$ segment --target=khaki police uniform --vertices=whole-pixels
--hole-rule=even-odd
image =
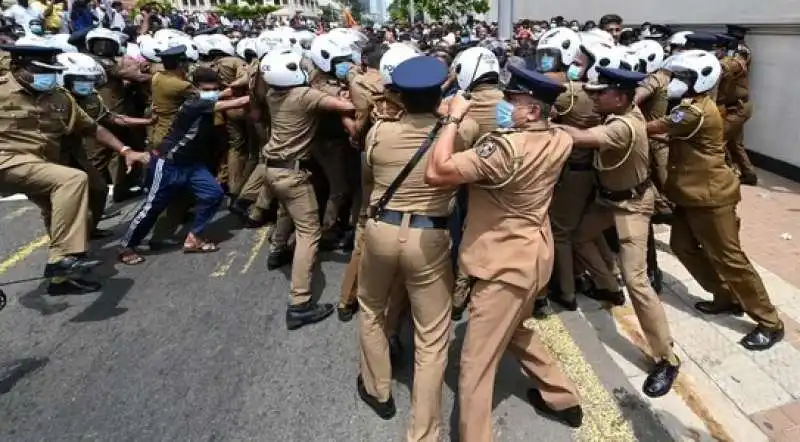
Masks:
[[[602,231],[610,226],[616,229],[620,243],[620,257],[622,274],[635,312],[656,361],[669,360],[674,366],[678,362],[672,351],[672,339],[664,309],[647,276],[646,253],[650,221],[654,208],[655,191],[649,175],[650,165],[648,140],[645,119],[639,108],[634,105],[623,115],[610,115],[603,125],[588,129],[600,140],[601,146],[595,158],[599,187],[598,198],[583,220],[579,229],[576,253],[590,271],[598,288],[617,292],[619,288],[617,281],[598,251],[594,240]]]
[[[126,97],[126,84],[120,74],[123,65],[121,57],[102,57],[90,54],[105,70],[106,83],[99,87],[97,91],[109,112],[120,114],[128,114],[125,109]],[[126,193],[129,182],[125,164],[111,151],[96,143],[87,145],[89,158],[101,172],[107,170],[114,185],[114,193],[118,195]],[[121,141],[126,144],[133,144],[129,128],[113,125],[109,125],[108,129]]]
[[[0,86],[0,194],[23,193],[40,208],[50,237],[49,262],[55,262],[68,256],[86,252],[89,229],[89,211],[88,180],[86,172],[57,164],[61,151],[61,141],[63,136],[71,133],[93,135],[97,124],[71,98],[66,90],[59,89],[52,93],[32,95],[11,78]]]
[[[575,300],[575,278],[578,273],[573,259],[575,236],[582,219],[590,206],[595,193],[595,175],[592,163],[594,151],[583,148],[573,148],[554,191],[549,213],[555,245],[554,277],[559,288],[561,298],[567,301]],[[594,102],[584,90],[581,82],[568,81],[563,74],[561,80],[568,90],[559,95],[554,105],[557,115],[553,121],[582,129],[593,127],[601,124],[601,117],[594,109]],[[603,238],[597,238],[599,243]]]
[[[238,195],[255,163],[256,158],[248,151],[246,118],[247,114],[246,108],[228,110],[224,113],[228,145],[226,159],[223,166],[225,170],[224,174],[231,194]],[[238,79],[249,76],[249,71],[247,63],[238,57],[226,56],[212,61],[211,68],[217,72],[221,83],[226,87]],[[252,163],[252,167],[247,164]]]
[[[667,88],[671,80],[671,74],[664,70],[660,70],[648,75],[640,87],[646,91],[648,98],[639,106],[647,122],[657,120],[665,116],[668,110]],[[656,187],[657,193],[655,209],[655,213],[671,213],[671,205],[668,200],[663,194],[663,189],[666,181],[669,150],[668,145],[662,140],[649,138],[651,169],[651,178]]]
[[[267,104],[271,110],[271,135],[263,151],[266,161],[266,184],[269,188],[270,193],[276,197],[288,212],[295,227],[296,239],[291,279],[292,305],[303,304],[311,299],[311,277],[317,254],[321,233],[316,195],[310,180],[308,165],[319,119],[318,113],[320,102],[329,95],[309,87],[296,87],[287,90],[270,89],[267,93]]]
[[[389,201],[384,212],[376,219],[367,220],[363,233],[363,247],[358,280],[358,299],[361,309],[361,372],[367,393],[383,403],[391,396],[391,367],[385,329],[385,316],[393,286],[400,282],[408,292],[415,331],[415,369],[412,402],[411,421],[407,435],[408,441],[438,441],[441,424],[441,400],[451,327],[450,313],[453,284],[448,217],[454,203],[456,188],[439,188],[425,184],[424,179],[428,156],[426,155],[419,162]],[[376,203],[426,139],[438,120],[434,114],[406,114],[398,121],[378,121],[365,139],[366,173],[372,175],[374,184],[370,202]],[[479,129],[473,120],[465,120],[461,125],[455,148],[461,150],[473,145]]]
[[[743,143],[743,127],[752,115],[753,107],[749,99],[748,64],[744,57],[738,55],[731,57],[726,57],[721,60],[722,76],[719,85],[719,90],[716,100],[724,119],[724,133],[726,150],[732,162],[739,170],[742,176],[749,177],[755,176],[755,169],[750,160]]]
[[[705,94],[697,97],[686,99],[662,120],[667,126],[670,139],[669,173],[666,188],[667,195],[676,205],[670,240],[671,249],[699,284],[714,296],[714,304],[724,308],[738,303],[752,319],[767,330],[779,330],[783,325],[760,277],[742,250],[739,235],[740,224],[735,209],[741,198],[739,183],[732,170],[726,163],[723,137],[724,123],[712,98]]]
[[[473,149],[452,155],[452,159],[462,176],[472,184],[469,189],[469,208],[460,255],[460,267],[476,281],[471,291],[466,335],[461,354],[459,388],[461,442],[491,442],[494,438],[492,428],[493,390],[498,366],[503,353],[508,350],[515,356],[528,376],[538,380],[542,398],[553,410],[563,410],[579,404],[575,388],[559,369],[555,360],[533,331],[523,326],[523,321],[529,317],[537,294],[545,289],[552,271],[554,246],[547,213],[554,187],[571,150],[573,140],[562,131],[549,129],[544,122],[530,124],[518,130],[497,130],[482,138]]]

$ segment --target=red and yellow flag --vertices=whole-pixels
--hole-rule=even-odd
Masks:
[[[343,12],[342,22],[344,27],[351,28],[358,27],[359,25],[352,15],[351,11],[349,9],[345,9]]]

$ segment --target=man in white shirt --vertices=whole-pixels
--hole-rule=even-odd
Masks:
[[[30,33],[30,29],[29,24],[31,20],[43,20],[43,13],[45,12],[35,5],[29,5],[28,0],[17,0],[18,4],[13,5],[5,10],[3,14],[5,17],[13,19],[16,24],[23,27],[26,34]]]

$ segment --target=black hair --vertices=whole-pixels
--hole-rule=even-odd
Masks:
[[[405,91],[401,91],[401,99],[406,110],[410,114],[426,114],[435,113],[441,101],[441,90],[438,86],[433,88],[410,92]]]
[[[206,83],[219,83],[219,79],[217,73],[213,70],[209,68],[203,67],[197,67],[191,76],[195,85]]]
[[[616,14],[607,14],[602,16],[599,24],[601,28],[605,28],[607,25],[612,24],[622,25],[623,21],[622,17]]]

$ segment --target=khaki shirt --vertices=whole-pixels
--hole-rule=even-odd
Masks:
[[[725,145],[723,135],[723,121],[715,103],[707,94],[696,97],[685,99],[666,116],[661,120],[668,128],[670,150],[668,162],[668,174],[664,189],[666,196],[678,206],[695,207],[719,207],[738,203],[741,199],[739,183],[732,168],[725,161]]]
[[[112,112],[124,114],[123,106],[126,93],[124,80],[121,78],[120,73],[122,66],[122,61],[118,58],[111,58],[95,56],[90,54],[103,68],[105,72],[107,81],[104,85],[100,87],[98,91],[106,105]]]
[[[356,109],[355,114],[355,119],[357,127],[362,129],[362,134],[365,134],[369,128],[370,117],[375,107],[376,102],[382,99],[384,94],[383,80],[379,72],[375,70],[368,70],[366,73],[349,75],[349,81],[350,97],[353,104]],[[360,135],[355,138],[361,139]],[[351,72],[356,70],[354,68]]]
[[[154,126],[150,141],[152,146],[158,146],[163,138],[167,134],[180,107],[183,103],[188,95],[192,92],[192,86],[190,82],[174,73],[166,71],[155,73],[151,81],[151,88],[153,100],[153,107],[157,110],[154,113],[158,118]]]
[[[462,176],[474,185],[469,186],[469,208],[460,253],[460,266],[470,276],[489,281],[499,281],[524,289],[539,291],[548,282],[552,266],[554,248],[548,213],[555,185],[572,149],[572,138],[560,129],[547,129],[546,122],[532,124],[518,131],[497,130],[481,138],[473,149],[453,154],[452,159]],[[480,184],[499,184],[508,181],[502,188],[490,189]],[[514,174],[514,162],[520,160],[519,167]],[[517,158],[512,158],[508,152],[515,152]],[[501,143],[514,148],[501,148]]]
[[[668,98],[667,91],[671,78],[669,73],[663,70],[659,70],[647,76],[640,88],[646,90],[648,94],[648,98],[639,106],[647,121],[651,121],[659,119],[666,115],[668,108]]]
[[[73,95],[73,97],[79,106],[93,119],[98,122],[104,118],[110,115],[110,113],[99,94],[94,93],[87,96],[77,96]]]
[[[321,101],[330,95],[309,87],[302,86],[289,89],[281,89],[271,88],[267,93],[267,105],[270,109],[271,121],[271,131],[269,140],[264,149],[264,155],[267,159],[288,160],[301,160],[308,159],[310,155],[310,150],[318,125],[320,117],[318,113]]]
[[[479,137],[497,129],[496,108],[498,102],[504,99],[504,94],[496,86],[488,85],[478,85],[471,93],[471,105],[469,110],[467,116],[477,122],[479,126]]]
[[[648,180],[650,168],[649,152],[650,152],[645,119],[638,107],[634,105],[625,115],[609,115],[604,124],[588,129],[600,140],[600,148],[596,154],[595,161],[599,183],[603,189],[610,191],[621,191],[630,190]],[[651,213],[653,209],[652,188],[638,198],[617,202],[600,199],[603,204],[639,213]]]
[[[397,121],[380,121],[367,133],[365,159],[367,169],[364,173],[372,175],[374,185],[370,200],[371,204],[375,204],[424,142],[437,122],[437,117],[432,114],[407,114]],[[457,187],[445,188],[430,186],[423,181],[430,152],[429,150],[421,159],[395,193],[387,205],[386,209],[431,216],[447,216],[451,212]],[[461,123],[455,143],[455,150],[460,151],[470,147],[477,140],[478,124],[472,120],[466,119]]]
[[[242,78],[249,77],[250,71],[246,62],[238,57],[227,56],[214,60],[211,64],[210,68],[217,72],[220,81],[225,88],[235,81]],[[229,119],[243,119],[246,114],[245,108],[226,110],[223,114]],[[245,92],[243,87],[240,92],[237,88],[236,95],[240,95]],[[219,123],[219,116],[215,114],[215,125]]]
[[[68,134],[75,133],[93,137],[97,127],[95,121],[80,108],[65,89],[59,88],[51,93],[33,95],[11,78],[7,82],[0,85],[0,171],[4,168],[40,160],[56,161],[60,158],[62,138]]]
[[[736,106],[740,100],[748,100],[749,96],[748,68],[745,60],[742,57],[736,56],[734,57],[725,57],[720,62],[722,69],[722,73],[720,81],[718,94],[716,98],[716,102],[723,106]]]
[[[593,101],[583,88],[584,83],[564,80],[567,90],[558,96],[554,105],[557,115],[554,121],[558,123],[567,125],[581,129],[587,129],[601,124],[602,118],[595,110]],[[590,166],[595,153],[592,149],[580,148],[573,148],[568,163],[585,166]]]

